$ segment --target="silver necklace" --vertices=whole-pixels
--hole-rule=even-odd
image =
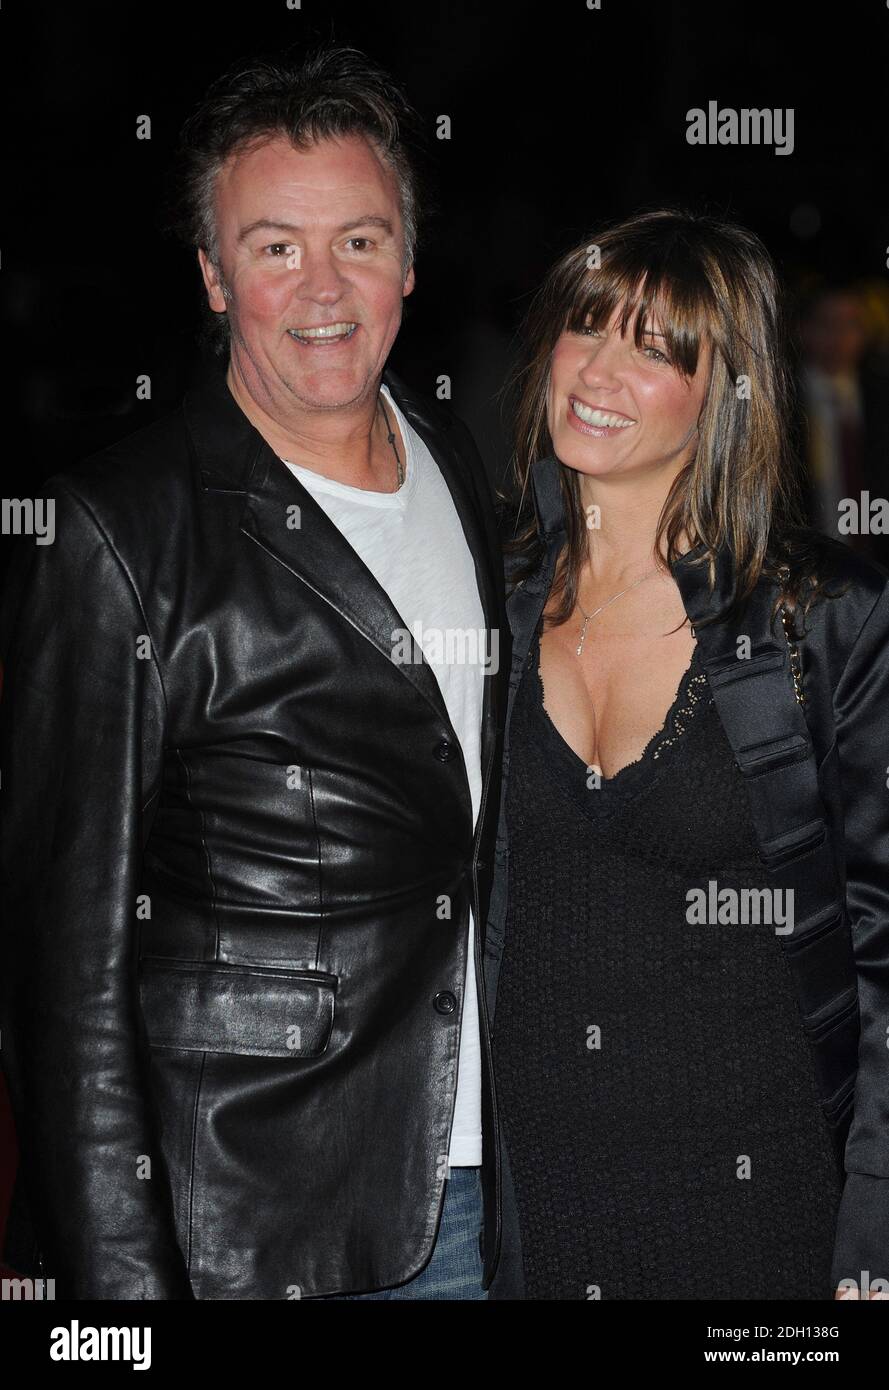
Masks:
[[[581,656],[589,622],[612,603],[629,591],[639,585],[646,579],[658,571],[656,565],[624,589],[615,594],[591,613],[587,615],[578,598],[577,605],[583,615],[584,621],[578,646],[576,652],[577,657]]]
[[[404,482],[404,471],[395,442],[395,435],[391,425],[387,411],[383,402],[382,393],[378,398],[385,419],[388,432],[388,439],[396,458],[398,487],[400,488]]]

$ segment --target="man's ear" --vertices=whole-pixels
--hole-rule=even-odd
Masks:
[[[227,308],[227,302],[222,289],[221,277],[218,268],[210,261],[203,248],[199,248],[197,253],[200,269],[207,293],[210,307],[214,312],[225,312]]]
[[[403,298],[411,293],[415,286],[415,279],[414,266],[412,261],[406,276],[403,289]]]

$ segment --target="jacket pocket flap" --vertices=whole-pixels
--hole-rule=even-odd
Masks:
[[[325,1051],[332,1031],[337,977],[327,973],[224,966],[208,963],[146,957],[141,961],[140,994],[149,1042],[153,1047],[217,1053],[287,1058],[317,1056]]]

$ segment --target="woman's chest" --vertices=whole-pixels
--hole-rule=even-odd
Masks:
[[[619,641],[604,637],[593,643],[585,642],[579,655],[576,634],[568,625],[542,633],[539,644],[540,672],[547,714],[568,744],[587,764],[598,768],[607,779],[639,758],[652,738],[663,726],[691,662],[695,642],[687,627],[668,636],[622,636]]]

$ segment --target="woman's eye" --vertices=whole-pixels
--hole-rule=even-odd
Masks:
[[[663,363],[669,365],[669,360],[665,354],[660,350],[651,345],[648,345],[643,349],[646,354],[655,354],[648,359],[659,363]]]

